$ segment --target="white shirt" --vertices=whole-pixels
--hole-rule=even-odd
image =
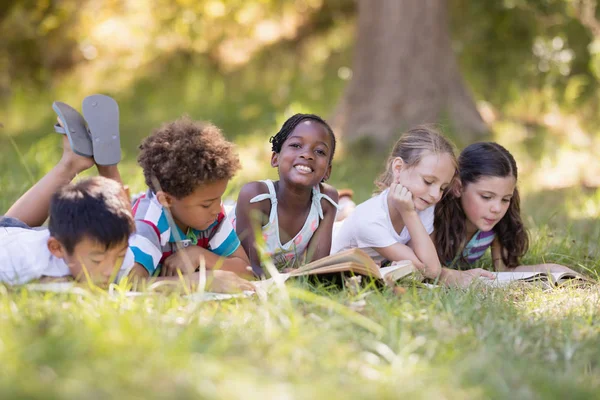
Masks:
[[[38,279],[43,276],[60,277],[70,276],[70,270],[63,260],[52,255],[47,247],[47,243],[50,235],[47,229],[38,230],[26,229],[15,227],[1,227],[0,232],[0,282],[11,284],[23,284]],[[121,268],[116,277],[117,283],[123,277],[128,275],[134,265],[132,249],[128,249]]]
[[[395,230],[390,217],[387,200],[388,188],[381,193],[357,206],[353,213],[345,220],[332,239],[331,255],[351,248],[359,248],[365,251],[377,263],[384,261],[383,257],[373,249],[391,246],[396,243],[406,244],[410,241],[411,237],[405,226],[399,235]],[[417,213],[428,234],[433,233],[434,205]]]

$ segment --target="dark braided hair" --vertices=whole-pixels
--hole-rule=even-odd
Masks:
[[[281,150],[282,146],[289,136],[294,130],[298,124],[305,120],[315,121],[323,125],[332,138],[332,147],[330,155],[330,164],[333,158],[336,146],[336,138],[332,129],[325,120],[318,116],[313,114],[305,114],[297,113],[286,120],[277,134],[269,138],[269,142],[272,143],[272,151],[278,154]]]
[[[463,150],[458,159],[460,180],[463,187],[476,182],[483,177],[505,177],[512,176],[517,180],[518,176],[517,165],[512,155],[501,145],[491,142],[484,142],[470,145]],[[466,216],[461,206],[460,199],[449,190],[435,207],[434,230],[434,239],[440,261],[444,263],[452,262],[458,257],[459,264],[467,263],[462,254],[462,250],[466,242]],[[507,212],[503,217],[493,228],[503,249],[502,260],[507,267],[515,267],[519,265],[520,258],[526,253],[529,245],[529,239],[520,215],[520,197],[516,186]]]

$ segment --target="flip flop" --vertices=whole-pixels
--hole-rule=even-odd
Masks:
[[[115,100],[108,96],[97,94],[86,97],[83,101],[82,110],[91,136],[93,149],[93,154],[95,161],[98,165],[116,165],[121,159],[121,154],[119,128],[119,109]]]
[[[58,116],[62,124],[62,126],[58,123],[54,125],[54,129],[58,133],[67,135],[71,148],[75,153],[82,156],[91,157],[93,154],[92,142],[87,130],[86,123],[84,119],[79,112],[70,106],[62,102],[53,102],[52,107]]]

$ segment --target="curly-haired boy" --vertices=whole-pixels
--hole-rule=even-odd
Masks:
[[[242,247],[233,227],[222,206],[221,200],[229,181],[241,166],[233,145],[223,137],[220,130],[213,125],[184,117],[165,124],[142,142],[138,162],[142,167],[149,190],[134,203],[133,210],[137,233],[131,244],[135,259],[137,272],[142,276],[146,275],[175,276],[180,271],[184,273],[192,273],[204,262],[207,269],[218,268],[248,276],[248,258]]]

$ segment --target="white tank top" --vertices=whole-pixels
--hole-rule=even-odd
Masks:
[[[299,265],[303,262],[305,253],[311,238],[318,227],[320,219],[323,219],[323,211],[321,205],[321,199],[325,199],[337,208],[339,207],[330,197],[320,192],[319,185],[316,185],[312,190],[311,207],[307,218],[303,226],[296,236],[283,245],[280,240],[277,207],[277,198],[273,181],[269,180],[262,180],[267,186],[269,192],[258,195],[251,199],[249,203],[254,203],[269,199],[271,202],[271,209],[268,223],[262,227],[263,238],[266,245],[266,252],[278,269],[295,267]]]

